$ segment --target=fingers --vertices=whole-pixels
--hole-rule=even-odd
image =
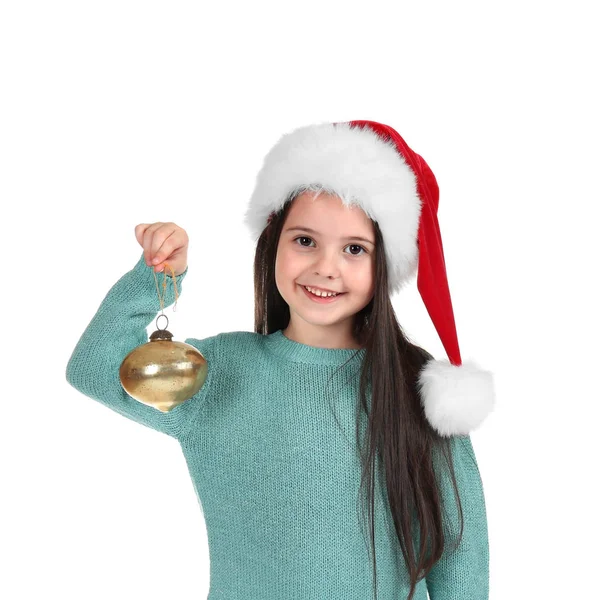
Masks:
[[[135,235],[139,244],[143,247],[145,263],[150,266],[156,266],[169,257],[177,250],[183,247],[187,242],[187,235],[185,230],[171,222],[158,222],[150,224],[140,224],[135,227]]]
[[[152,245],[155,232],[164,224],[161,222],[157,222],[155,223],[141,223],[135,227],[135,236],[139,244],[143,247],[144,259],[147,265],[151,265],[151,262],[153,255]]]
[[[169,257],[177,249],[180,240],[178,235],[179,229],[176,225],[168,223],[163,225],[158,229],[154,233],[151,244],[151,266],[157,265]]]

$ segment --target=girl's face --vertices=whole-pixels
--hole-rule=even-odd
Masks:
[[[290,308],[290,322],[284,333],[290,339],[313,346],[329,348],[359,348],[353,336],[353,315],[366,306],[374,296],[374,270],[375,260],[374,231],[372,222],[363,210],[356,206],[346,207],[338,196],[322,193],[314,200],[315,193],[308,191],[298,196],[291,205],[278,244],[275,267],[275,277],[278,290]],[[304,285],[342,293],[330,302],[320,302],[310,296]]]

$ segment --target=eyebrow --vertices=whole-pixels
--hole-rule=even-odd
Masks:
[[[296,226],[291,228],[286,229],[286,232],[295,231],[304,231],[313,234],[318,235],[318,232],[314,231],[314,230],[307,227]],[[348,240],[357,240],[366,242],[374,246],[374,243],[369,239],[358,236],[348,236],[341,239],[345,241]]]

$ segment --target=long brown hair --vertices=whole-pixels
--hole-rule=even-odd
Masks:
[[[446,537],[444,529],[443,505],[435,462],[441,455],[446,461],[457,500],[460,528],[454,549],[460,544],[463,533],[463,514],[453,466],[450,439],[441,436],[431,428],[424,415],[417,380],[420,370],[431,355],[408,340],[398,322],[390,300],[387,279],[387,266],[383,238],[377,222],[373,220],[376,250],[374,295],[370,303],[354,316],[354,336],[365,352],[360,374],[359,394],[362,413],[367,419],[365,452],[360,448],[362,466],[361,493],[365,482],[369,502],[370,532],[373,551],[374,597],[377,597],[376,555],[374,540],[374,504],[375,468],[383,477],[394,526],[407,567],[410,583],[408,600],[412,599],[417,582],[426,577],[430,570],[446,551]],[[289,307],[278,291],[275,281],[275,263],[279,239],[291,205],[297,196],[308,190],[333,194],[337,193],[319,185],[304,185],[294,190],[288,197],[283,206],[272,218],[258,239],[254,263],[255,332],[267,335],[287,327],[290,319]],[[360,419],[357,423],[357,441],[360,440]],[[370,409],[366,394],[371,390]]]

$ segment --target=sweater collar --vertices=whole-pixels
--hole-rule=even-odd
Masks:
[[[349,364],[360,363],[365,353],[365,349],[322,348],[308,345],[297,342],[286,337],[281,329],[265,336],[265,342],[272,353],[289,361],[314,364],[337,365],[341,365],[353,357]]]

